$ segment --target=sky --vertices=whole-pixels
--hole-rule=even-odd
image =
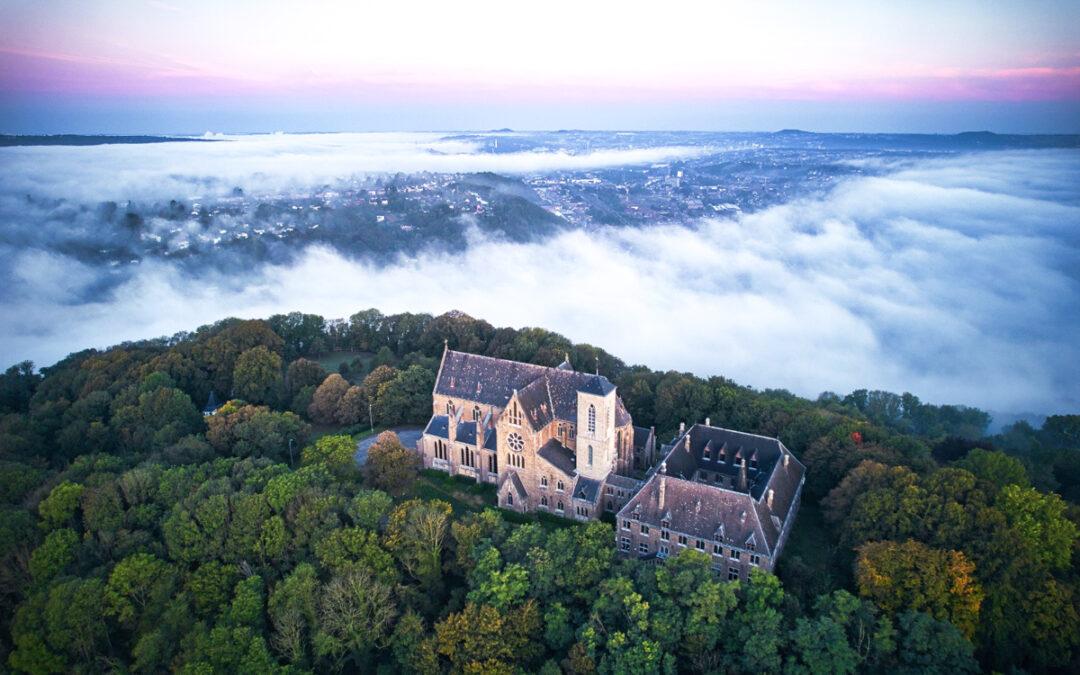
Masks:
[[[391,3],[168,0],[0,0],[0,133],[160,133],[413,130],[512,128],[676,129],[954,132],[985,129],[1002,132],[1080,132],[1080,4],[1074,0],[959,1],[707,2],[430,2]]]

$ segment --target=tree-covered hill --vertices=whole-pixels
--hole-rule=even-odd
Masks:
[[[778,390],[757,391],[723,379],[630,366],[602,350],[539,328],[499,328],[460,313],[384,315],[369,309],[342,321],[295,313],[258,321],[228,320],[169,338],[80,352],[38,372],[28,362],[10,367],[0,382],[0,660],[16,672],[307,672],[454,673],[851,672],[1080,671],[1077,523],[1080,519],[1080,416],[1051,416],[1040,430],[1019,422],[993,437],[983,437],[990,417],[972,407],[927,405],[912,395],[867,390],[809,400]],[[568,353],[575,368],[598,369],[614,381],[638,425],[654,426],[668,440],[680,423],[700,421],[779,437],[809,467],[803,507],[776,576],[756,572],[747,583],[716,578],[708,556],[687,550],[661,566],[616,559],[612,525],[529,518],[489,508],[490,493],[445,477],[418,473],[414,457],[390,433],[378,438],[362,470],[354,461],[355,439],[372,417],[377,427],[424,422],[444,340],[450,348],[554,366]],[[211,417],[201,413],[209,399],[222,404]],[[337,372],[326,372],[320,362],[340,361]]]

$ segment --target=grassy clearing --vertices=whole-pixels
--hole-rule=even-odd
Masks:
[[[341,363],[350,362],[357,358],[361,359],[366,370],[370,362],[374,355],[372,352],[356,351],[342,351],[338,352],[331,352],[313,359],[328,372],[337,372]]]
[[[428,469],[421,472],[414,483],[408,496],[424,499],[440,499],[449,502],[457,515],[469,512],[477,512],[496,505],[496,489],[494,485],[479,483],[461,476],[452,476],[440,471]]]

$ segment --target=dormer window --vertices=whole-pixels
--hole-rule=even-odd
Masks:
[[[596,410],[594,405],[590,404],[587,413],[587,429],[590,434],[595,434],[596,430]]]

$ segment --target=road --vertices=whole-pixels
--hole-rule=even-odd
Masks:
[[[415,449],[423,431],[422,427],[406,426],[408,427],[397,427],[389,429],[397,434],[401,442],[406,448]],[[378,434],[364,438],[357,443],[357,450],[355,454],[356,460],[358,464],[363,465],[366,460],[368,450],[378,438]]]

